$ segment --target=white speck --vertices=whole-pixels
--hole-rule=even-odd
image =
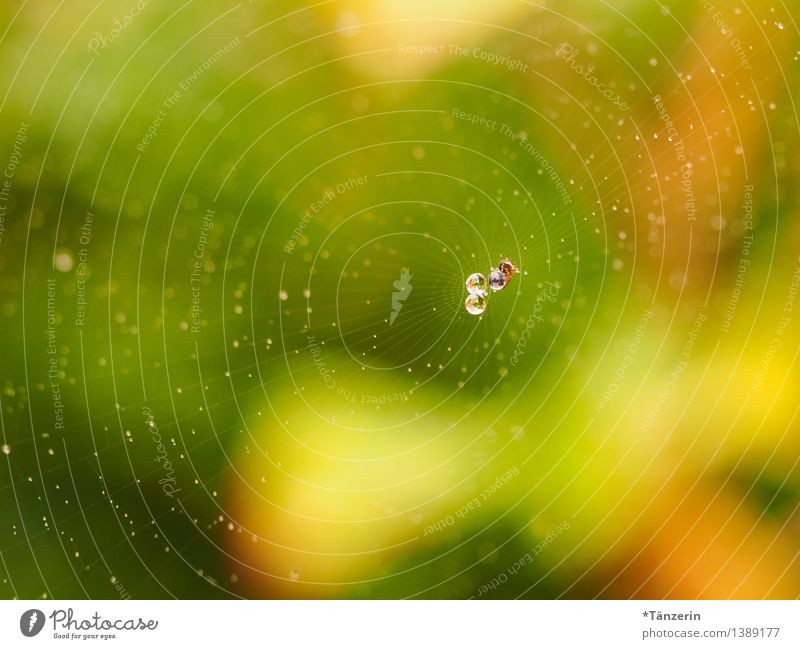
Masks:
[[[54,262],[57,270],[65,273],[70,271],[73,267],[73,259],[72,254],[68,251],[62,251],[56,254]]]
[[[360,21],[357,15],[352,12],[346,11],[339,15],[336,21],[336,29],[343,37],[352,37],[357,35],[360,30]]]

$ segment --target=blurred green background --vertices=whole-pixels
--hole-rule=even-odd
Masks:
[[[790,3],[606,2],[323,1],[316,2],[13,1],[0,5],[0,308],[3,454],[0,458],[0,594],[6,598],[446,597],[451,598],[794,598],[800,595],[798,369],[800,246],[796,184],[798,169],[798,30]],[[478,318],[464,311],[466,275],[491,269],[507,257],[521,270]],[[392,304],[405,268],[411,292]]]

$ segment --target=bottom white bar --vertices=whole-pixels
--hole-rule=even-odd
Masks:
[[[800,647],[798,628],[800,605],[797,601],[440,601],[237,601],[36,601],[0,601],[0,647],[92,646],[96,643],[114,647],[174,647],[189,641],[206,648],[218,644],[290,648],[341,646],[356,648],[456,647],[539,646],[643,647],[684,646]]]

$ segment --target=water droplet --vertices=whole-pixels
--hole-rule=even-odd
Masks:
[[[471,294],[486,296],[488,292],[488,284],[485,276],[480,273],[473,273],[466,279],[466,289]]]
[[[504,273],[500,270],[494,270],[490,273],[488,282],[491,290],[496,291],[502,290],[506,286],[508,279]]]
[[[483,295],[475,294],[470,294],[465,301],[465,307],[468,312],[473,315],[479,315],[483,313],[486,307],[487,301]]]

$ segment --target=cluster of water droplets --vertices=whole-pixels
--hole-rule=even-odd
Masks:
[[[485,311],[488,301],[489,291],[496,292],[502,290],[519,270],[510,260],[503,260],[498,263],[497,268],[490,271],[488,278],[481,273],[474,273],[467,277],[465,285],[468,293],[465,303],[466,310],[473,315],[480,315]]]

